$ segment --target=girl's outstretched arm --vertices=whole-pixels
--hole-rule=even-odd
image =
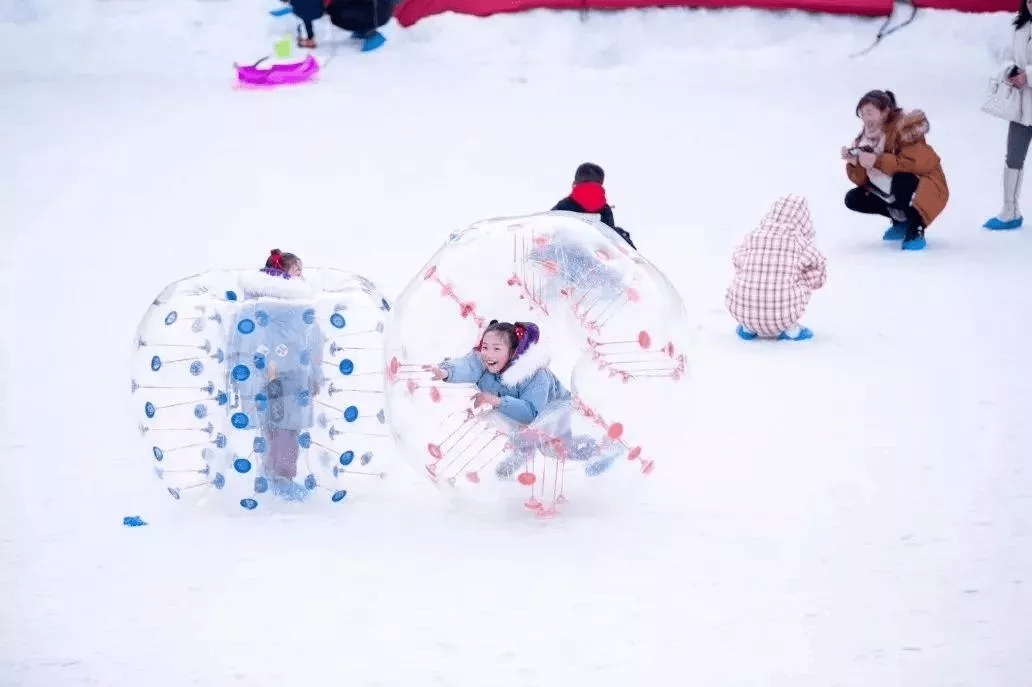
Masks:
[[[486,369],[480,356],[476,351],[472,351],[466,355],[460,358],[448,360],[440,363],[439,367],[447,373],[444,381],[451,383],[476,383],[484,373]]]

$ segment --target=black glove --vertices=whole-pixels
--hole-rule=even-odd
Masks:
[[[621,228],[617,227],[616,226],[615,230],[633,249],[637,250],[636,247],[632,241],[629,233]]]

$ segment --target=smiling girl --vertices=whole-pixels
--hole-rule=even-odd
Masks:
[[[523,322],[510,323],[491,320],[475,350],[460,358],[446,361],[432,368],[433,378],[451,383],[474,383],[480,391],[474,396],[474,407],[486,405],[496,409],[505,416],[523,425],[529,424],[551,403],[570,399],[570,394],[548,368],[549,356],[540,342],[540,332],[536,324]]]

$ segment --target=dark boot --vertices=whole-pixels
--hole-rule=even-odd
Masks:
[[[922,221],[908,218],[905,227],[905,233],[902,245],[902,250],[920,250],[926,247],[926,243],[924,236],[924,227]]]

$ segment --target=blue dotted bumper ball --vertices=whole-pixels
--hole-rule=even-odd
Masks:
[[[383,322],[391,306],[374,285],[365,278],[341,270],[306,268],[304,279],[287,280],[250,270],[209,272],[173,283],[154,300],[138,328],[134,350],[131,388],[143,453],[170,496],[176,500],[215,501],[237,511],[262,511],[277,508],[277,504],[334,505],[350,499],[385,477],[376,455],[389,439],[383,407]]]

